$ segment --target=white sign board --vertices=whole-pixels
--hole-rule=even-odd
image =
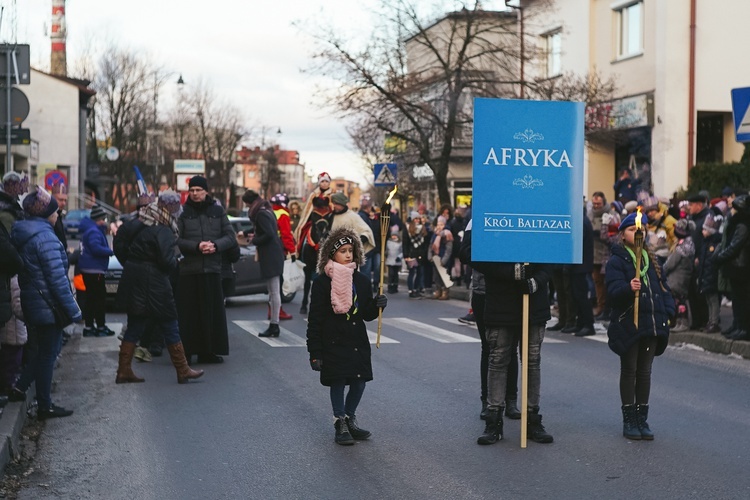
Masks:
[[[205,160],[197,160],[179,159],[175,159],[174,162],[174,173],[177,174],[187,173],[194,174],[205,174]]]

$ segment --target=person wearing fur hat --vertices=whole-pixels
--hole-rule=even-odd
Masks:
[[[374,297],[370,281],[356,269],[364,263],[363,246],[357,234],[346,228],[340,228],[331,232],[320,248],[317,266],[318,276],[313,283],[307,331],[307,345],[312,369],[320,372],[320,383],[330,388],[330,398],[333,411],[336,443],[342,445],[353,445],[355,440],[368,439],[372,433],[359,427],[356,417],[356,412],[367,382],[373,379],[370,344],[365,323],[377,318],[379,310],[387,307],[386,295],[378,295]],[[344,391],[348,384],[349,390],[345,397]]]
[[[137,347],[149,325],[155,325],[164,337],[171,360],[176,371],[178,383],[182,384],[202,376],[204,371],[191,369],[187,360],[179,329],[177,309],[170,278],[177,269],[176,244],[178,234],[176,218],[180,211],[179,194],[170,190],[161,193],[158,200],[139,208],[136,216],[122,225],[115,236],[113,245],[118,259],[123,265],[123,272],[118,291],[118,303],[123,304],[128,316],[127,326],[120,348],[115,384],[138,383],[145,381],[134,374],[131,364]]]
[[[179,264],[178,311],[180,334],[184,344],[186,358],[189,362],[193,354],[197,354],[199,363],[223,363],[222,355],[228,355],[228,333],[222,286],[222,254],[237,245],[236,236],[223,209],[208,193],[207,180],[201,176],[192,176],[189,182],[189,196],[178,219],[179,236],[177,241],[178,247],[184,258]]]
[[[111,336],[116,333],[108,328],[105,321],[106,309],[106,291],[104,276],[108,269],[109,257],[115,254],[110,248],[106,235],[107,226],[106,213],[99,205],[95,205],[92,209],[89,217],[82,219],[80,224],[81,244],[81,253],[78,263],[78,267],[83,277],[86,298],[83,310],[85,325],[83,332],[83,337],[102,336]],[[96,321],[96,328],[93,326]]]
[[[712,260],[714,264],[728,276],[732,291],[732,303],[736,321],[736,329],[724,336],[732,340],[750,340],[750,319],[748,315],[750,310],[750,197],[746,195],[740,195],[732,201],[732,213],[726,232],[726,245],[715,253]]]
[[[54,365],[61,348],[64,327],[81,320],[82,314],[73,296],[66,272],[67,266],[67,254],[53,229],[58,216],[58,204],[47,191],[37,185],[35,190],[22,199],[22,205],[27,217],[14,223],[11,233],[11,239],[23,260],[25,270],[19,274],[22,310],[29,332],[28,344],[37,355],[29,358],[16,385],[9,395],[10,401],[26,401],[26,392],[32,381],[36,383],[36,395],[38,403],[38,418],[43,419],[70,416],[73,412],[51,403],[51,388]]]
[[[667,259],[663,269],[667,279],[667,283],[671,290],[676,304],[676,313],[675,322],[671,331],[676,332],[688,331],[690,325],[689,304],[688,299],[691,277],[694,271],[695,249],[691,234],[694,228],[694,223],[686,219],[681,219],[674,225],[674,233],[678,243]]]
[[[323,172],[318,175],[317,180],[318,185],[308,197],[301,212],[298,227],[294,234],[295,241],[300,242],[303,236],[301,232],[302,228],[309,219],[313,210],[313,200],[316,198],[330,198],[332,191],[330,187],[331,177],[327,172]]]
[[[620,357],[620,393],[623,417],[623,435],[630,440],[651,440],[655,437],[648,424],[651,369],[654,357],[663,354],[668,343],[670,321],[675,315],[675,304],[664,274],[650,249],[645,234],[639,270],[635,268],[637,261],[635,253],[636,214],[630,214],[621,223],[619,229],[621,241],[612,247],[606,270],[607,293],[612,311],[608,328],[609,348]],[[639,300],[638,323],[637,328],[634,319],[634,300]]]

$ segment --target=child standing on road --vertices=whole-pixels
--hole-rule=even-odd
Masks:
[[[390,229],[390,237],[386,244],[386,264],[388,267],[388,285],[387,290],[389,294],[398,293],[399,271],[402,269],[403,255],[401,238],[399,234],[399,226],[393,225]]]
[[[647,422],[651,381],[651,368],[654,357],[663,354],[668,343],[670,320],[675,314],[675,304],[670,290],[666,284],[666,279],[647,243],[642,250],[640,269],[636,269],[635,246],[634,242],[636,214],[630,214],[624,219],[619,228],[623,243],[613,246],[606,270],[607,297],[612,303],[611,321],[608,328],[609,348],[620,356],[620,379],[619,383],[623,417],[623,436],[633,440],[654,440],[654,435]],[[634,300],[639,300],[638,325],[634,323]]]
[[[332,231],[320,248],[317,269],[319,276],[313,281],[307,332],[307,344],[312,369],[320,372],[321,385],[330,387],[330,397],[333,410],[336,443],[342,445],[353,445],[355,440],[368,439],[372,433],[359,427],[356,420],[356,410],[363,394],[366,382],[372,380],[371,350],[365,323],[378,317],[378,309],[387,307],[386,295],[379,295],[373,298],[370,280],[356,269],[364,263],[364,255],[360,238],[348,229],[340,228]],[[344,397],[345,385],[349,385],[349,391]]]

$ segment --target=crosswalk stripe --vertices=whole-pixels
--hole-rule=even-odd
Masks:
[[[370,344],[376,344],[377,335],[376,331],[367,330],[369,340]],[[394,339],[385,336],[381,334],[381,344],[392,343],[398,344],[400,342]]]
[[[480,343],[479,339],[433,326],[424,324],[408,318],[384,318],[384,323],[390,326],[442,343]]]
[[[267,321],[257,321],[235,320],[233,323],[272,347],[302,347],[306,346],[306,339],[297,335],[285,328],[280,328],[280,337],[258,337],[258,334],[266,330],[268,323]]]

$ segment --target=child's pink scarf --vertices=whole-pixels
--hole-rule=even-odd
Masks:
[[[326,275],[331,278],[331,302],[333,307],[333,311],[337,314],[343,314],[348,312],[352,308],[353,295],[352,290],[353,274],[356,269],[356,263],[351,263],[344,265],[338,263],[330,259],[326,264],[324,268]]]

